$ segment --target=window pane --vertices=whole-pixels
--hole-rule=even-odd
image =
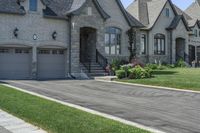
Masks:
[[[170,15],[170,13],[169,8],[166,8],[166,16],[169,17]]]
[[[37,11],[37,0],[29,0],[29,7],[30,11]]]
[[[105,34],[105,44],[108,45],[109,45],[109,34]]]
[[[115,34],[111,34],[111,44],[115,44],[116,42],[116,35]]]
[[[106,54],[110,54],[109,50],[109,46],[106,46],[105,48],[105,52]]]
[[[112,45],[111,48],[111,54],[114,55],[115,53],[115,45]]]
[[[146,53],[145,48],[146,50],[146,36],[143,34],[141,37],[141,54],[145,54]]]
[[[108,28],[104,31],[106,32],[105,35],[105,53],[108,54],[117,55],[115,54],[120,54],[121,50],[121,30],[117,28],[111,27]]]

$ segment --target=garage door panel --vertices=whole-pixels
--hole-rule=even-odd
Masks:
[[[61,79],[65,78],[65,58],[64,54],[53,54],[53,52],[51,52],[56,50],[54,49],[55,50],[49,50],[49,52],[46,51],[46,55],[45,53],[42,53],[38,52],[38,78],[41,79]]]
[[[27,54],[21,53],[15,53],[15,48],[8,48],[10,49],[8,50],[13,52],[5,53],[0,53],[0,63],[1,61],[0,70],[0,79],[30,79],[31,75],[30,73],[31,65],[31,53],[25,53]]]

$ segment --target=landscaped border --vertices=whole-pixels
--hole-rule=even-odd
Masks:
[[[169,87],[157,86],[150,85],[140,84],[134,83],[130,83],[119,81],[113,81],[99,80],[98,79],[95,81],[105,82],[109,83],[113,83],[125,85],[129,85],[134,86],[143,87],[155,89],[159,89],[173,91],[185,92],[192,93],[196,93],[200,94],[200,91],[196,91],[184,89],[174,88]]]

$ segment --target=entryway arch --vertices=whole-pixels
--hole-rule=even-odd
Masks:
[[[179,59],[184,59],[185,61],[185,48],[186,40],[183,38],[176,38],[176,61],[181,60]]]

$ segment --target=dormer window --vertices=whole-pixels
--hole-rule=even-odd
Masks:
[[[88,7],[87,12],[88,16],[91,16],[92,14],[92,7]]]
[[[32,11],[37,11],[37,0],[29,0],[29,10]]]
[[[198,32],[196,28],[194,31],[194,36],[197,37],[198,37]]]
[[[170,12],[169,8],[166,8],[166,17],[170,17]]]

